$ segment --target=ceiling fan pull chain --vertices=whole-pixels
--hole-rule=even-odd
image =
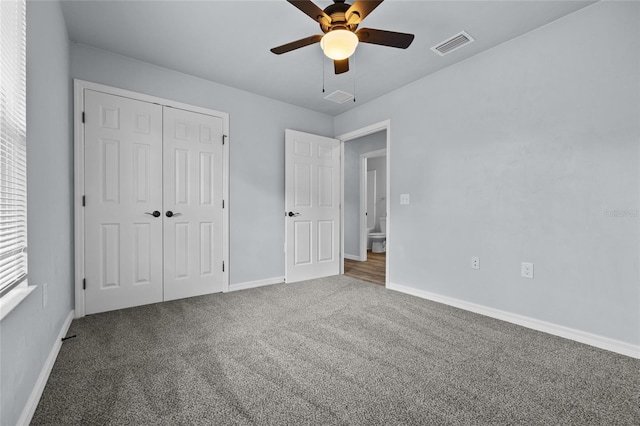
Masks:
[[[325,93],[325,63],[326,63],[325,59],[325,55],[322,55],[322,93]]]
[[[353,101],[355,104],[356,100],[356,57],[355,52],[352,57],[352,61],[353,85]]]

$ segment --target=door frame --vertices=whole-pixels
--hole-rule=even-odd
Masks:
[[[360,166],[361,170],[360,177],[360,209],[359,216],[360,220],[359,235],[359,253],[360,261],[367,261],[367,253],[368,237],[366,220],[367,220],[367,187],[368,159],[386,156],[386,148],[384,149],[367,152],[360,155]],[[375,220],[375,206],[374,209],[374,229],[376,225]]]
[[[223,292],[229,291],[229,206],[229,114],[203,107],[191,105],[150,95],[82,80],[74,79],[74,213],[74,233],[75,251],[74,258],[75,262],[74,269],[75,318],[85,317],[85,305],[83,283],[85,275],[84,218],[83,203],[85,170],[84,135],[84,124],[82,120],[82,116],[84,109],[84,90],[86,89],[145,102],[153,103],[221,118],[223,122],[223,133],[224,137],[223,150],[223,197],[225,204],[223,211],[223,259],[225,266],[223,274]]]
[[[375,219],[377,211],[375,199],[377,192],[377,170],[368,170],[368,158],[361,156],[360,166],[361,174],[359,178],[360,184],[359,198],[360,200],[358,239],[359,248],[358,253],[358,260],[363,261],[367,261],[368,239],[363,238],[368,229],[374,229],[375,229]],[[369,217],[372,217],[373,225],[371,228],[368,225]],[[368,197],[371,192],[373,197]],[[369,180],[372,176],[372,181]],[[347,256],[345,252],[345,257]]]
[[[390,284],[390,257],[389,249],[390,247],[391,225],[390,193],[391,189],[390,181],[391,171],[390,167],[391,149],[391,122],[389,119],[376,123],[336,136],[336,139],[340,140],[341,150],[341,206],[344,206],[344,146],[345,142],[385,130],[386,132],[386,159],[387,171],[386,182],[387,186],[386,195],[387,224],[386,239],[386,243],[385,282],[385,288]],[[344,208],[341,208],[340,233],[341,242],[340,257],[340,273],[344,275]]]

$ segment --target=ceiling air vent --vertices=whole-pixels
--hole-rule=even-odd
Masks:
[[[447,40],[431,48],[434,52],[441,56],[443,56],[472,42],[476,40],[464,31],[463,31],[458,34]]]
[[[324,97],[326,99],[336,103],[341,104],[353,99],[355,97],[351,94],[340,90],[337,90],[332,93]]]

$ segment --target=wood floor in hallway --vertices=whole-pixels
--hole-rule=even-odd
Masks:
[[[367,260],[363,262],[346,259],[344,261],[344,274],[352,277],[357,278],[380,285],[385,285],[385,279],[386,253],[374,253],[371,251],[367,251]]]

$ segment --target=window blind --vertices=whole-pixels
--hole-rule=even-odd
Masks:
[[[26,0],[1,0],[0,5],[0,191],[0,298],[27,278],[27,256],[26,135]]]

